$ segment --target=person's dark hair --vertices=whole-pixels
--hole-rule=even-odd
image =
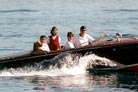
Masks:
[[[41,39],[46,38],[46,36],[45,35],[41,35],[40,38]]]
[[[81,26],[80,28],[80,32],[81,31],[85,29],[87,29],[86,26]]]
[[[75,35],[71,32],[68,32],[67,35],[67,37],[70,37]]]
[[[52,35],[53,35],[53,31],[58,28],[55,26],[53,26],[50,32],[51,34]]]

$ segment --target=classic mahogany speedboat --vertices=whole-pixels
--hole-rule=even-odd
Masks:
[[[73,53],[77,53],[83,55],[84,55],[88,52],[94,53],[95,54],[101,57],[105,57],[109,59],[117,62],[121,64],[126,65],[137,64],[138,62],[138,38],[136,37],[123,37],[119,38],[113,37],[115,38],[108,39],[104,38],[104,40],[102,37],[102,40],[96,41],[93,45],[85,47],[73,49],[57,51],[48,53],[47,55],[43,54],[36,54],[38,55],[31,54],[31,51],[25,53],[19,54],[3,57],[0,58],[0,69],[7,68],[15,68],[24,66],[29,65],[33,65],[31,64],[37,63],[43,60],[47,59],[47,60],[51,59],[60,54],[64,52]],[[135,69],[137,69],[136,67]]]

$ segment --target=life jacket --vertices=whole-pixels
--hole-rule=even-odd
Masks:
[[[55,51],[60,49],[59,38],[59,36],[56,36],[55,40],[54,38],[53,40],[52,36],[49,36],[50,41],[49,44],[48,44],[51,51]]]

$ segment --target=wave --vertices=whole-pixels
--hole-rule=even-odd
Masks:
[[[68,53],[66,54],[64,53],[62,54],[58,56],[57,56],[49,61],[47,60],[45,60],[33,66],[26,66],[22,68],[13,69],[15,68],[1,70],[0,73],[1,78],[2,76],[7,77],[12,77],[29,76],[57,76],[74,75],[78,75],[87,74],[88,71],[86,70],[89,68],[96,68],[94,67],[101,65],[99,66],[104,66],[108,67],[108,66],[112,67],[117,66],[117,64],[108,59],[100,57],[94,54],[90,54],[83,56],[82,56],[75,54],[68,54]],[[45,65],[46,63],[44,62],[51,62],[51,61],[55,63],[50,64],[52,65],[47,66]]]
[[[0,51],[18,51],[23,49],[19,49],[7,48],[0,48]],[[0,57],[1,57],[1,56],[0,55]]]
[[[37,12],[39,10],[35,10],[23,9],[16,9],[14,10],[0,10],[0,13],[6,13],[19,12]]]
[[[0,37],[11,37],[9,38],[14,37],[20,37],[24,35],[22,34],[13,34],[9,35],[5,34],[0,34]]]
[[[104,10],[102,11],[113,12],[138,12],[138,9],[120,9],[116,10]]]

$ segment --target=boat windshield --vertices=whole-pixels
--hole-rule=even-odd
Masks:
[[[100,36],[102,37],[102,41],[111,41],[115,40],[119,37],[120,38],[138,38],[138,35],[130,34],[126,34],[116,33],[116,35],[109,35],[105,33],[102,33]]]
[[[115,35],[109,35],[105,33],[102,33],[98,39],[93,43],[93,46],[95,46],[103,43],[109,41],[109,42],[112,41],[110,42],[117,41],[118,42],[123,41],[127,41],[135,39],[138,39],[138,35],[128,34],[115,33],[117,34]]]

